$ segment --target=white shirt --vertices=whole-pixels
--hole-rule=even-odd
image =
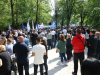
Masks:
[[[88,39],[89,39],[89,35],[86,31],[85,38]]]
[[[63,32],[66,37],[67,34],[67,30],[65,29],[63,29]]]
[[[55,35],[55,31],[51,31],[51,34],[54,35]]]
[[[45,46],[41,45],[42,44],[38,44],[34,46],[33,47],[32,52],[35,53],[34,60],[34,64],[38,65],[39,64],[43,64],[44,63],[44,59],[43,58],[45,52],[46,54],[46,51]]]

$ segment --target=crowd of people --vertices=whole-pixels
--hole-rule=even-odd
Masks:
[[[0,30],[0,75],[11,75],[12,68],[12,62],[16,65],[17,62],[17,66],[19,75],[23,75],[23,67],[25,71],[25,75],[29,75],[29,61],[30,63],[28,56],[30,53],[30,46],[32,46],[32,56],[34,56],[34,75],[37,75],[38,65],[40,66],[40,75],[48,75],[48,67],[47,63],[48,55],[48,50],[50,50],[54,48],[56,48],[56,53],[59,53],[60,59],[61,57],[61,61],[60,66],[64,65],[63,58],[65,61],[65,65],[68,66],[68,61],[69,63],[72,57],[73,57],[74,64],[74,68],[72,74],[73,75],[77,75],[78,67],[78,59],[80,60],[81,70],[81,75],[100,75],[100,61],[99,63],[100,57],[100,32],[96,30],[91,30],[87,27],[82,27],[78,26],[80,27],[71,27],[73,28],[62,27],[54,29],[50,29],[46,28],[47,29],[30,30],[30,32],[27,32],[27,30],[11,30],[6,31]],[[86,60],[84,56],[85,47],[89,48],[88,49],[87,58]],[[15,74],[16,75],[17,75],[17,70],[13,70]],[[45,67],[45,72],[43,71],[43,67]]]

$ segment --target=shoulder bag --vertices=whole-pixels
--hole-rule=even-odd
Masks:
[[[83,44],[84,45],[84,49],[85,49],[85,45],[83,41],[77,36]]]

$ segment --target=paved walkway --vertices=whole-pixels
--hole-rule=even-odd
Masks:
[[[74,67],[73,62],[73,57],[71,60],[68,64],[68,66],[64,65],[62,66],[60,65],[61,61],[60,60],[59,53],[56,53],[56,49],[51,49],[53,50],[49,50],[48,53],[48,75],[72,75],[72,72],[74,68],[73,65]],[[30,69],[29,68],[30,75],[34,75],[34,70],[33,66],[34,58],[35,57],[31,56],[32,51],[29,55],[29,59]],[[82,75],[80,73],[80,65],[79,63],[78,71],[78,75]],[[38,66],[38,74],[36,75],[40,75],[40,70],[39,72],[40,68]],[[85,52],[85,56],[86,58],[87,49],[86,47]],[[13,74],[12,73],[12,75],[13,75]]]

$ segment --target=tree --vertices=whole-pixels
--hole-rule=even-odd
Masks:
[[[63,23],[63,20],[65,21],[66,20],[66,23],[69,28],[70,21],[71,20],[71,17],[73,13],[73,9],[77,0],[60,0],[60,1],[58,1],[59,10],[60,9],[59,12],[62,12],[61,15],[63,17],[61,18]],[[65,19],[65,20],[64,19]]]
[[[97,8],[94,8],[92,12],[90,18],[89,16],[89,20],[88,23],[93,26],[91,27],[94,28],[100,28],[100,8],[96,7]]]
[[[35,24],[36,27],[37,22],[40,23],[45,22],[43,23],[48,24],[51,18],[50,11],[51,13],[51,7],[50,9],[49,1],[47,0],[2,0],[4,1],[0,1],[0,27],[7,28],[8,28],[8,23],[14,28],[19,28],[17,27],[21,28],[22,21],[23,23],[27,23],[28,20],[33,20],[33,21]]]

